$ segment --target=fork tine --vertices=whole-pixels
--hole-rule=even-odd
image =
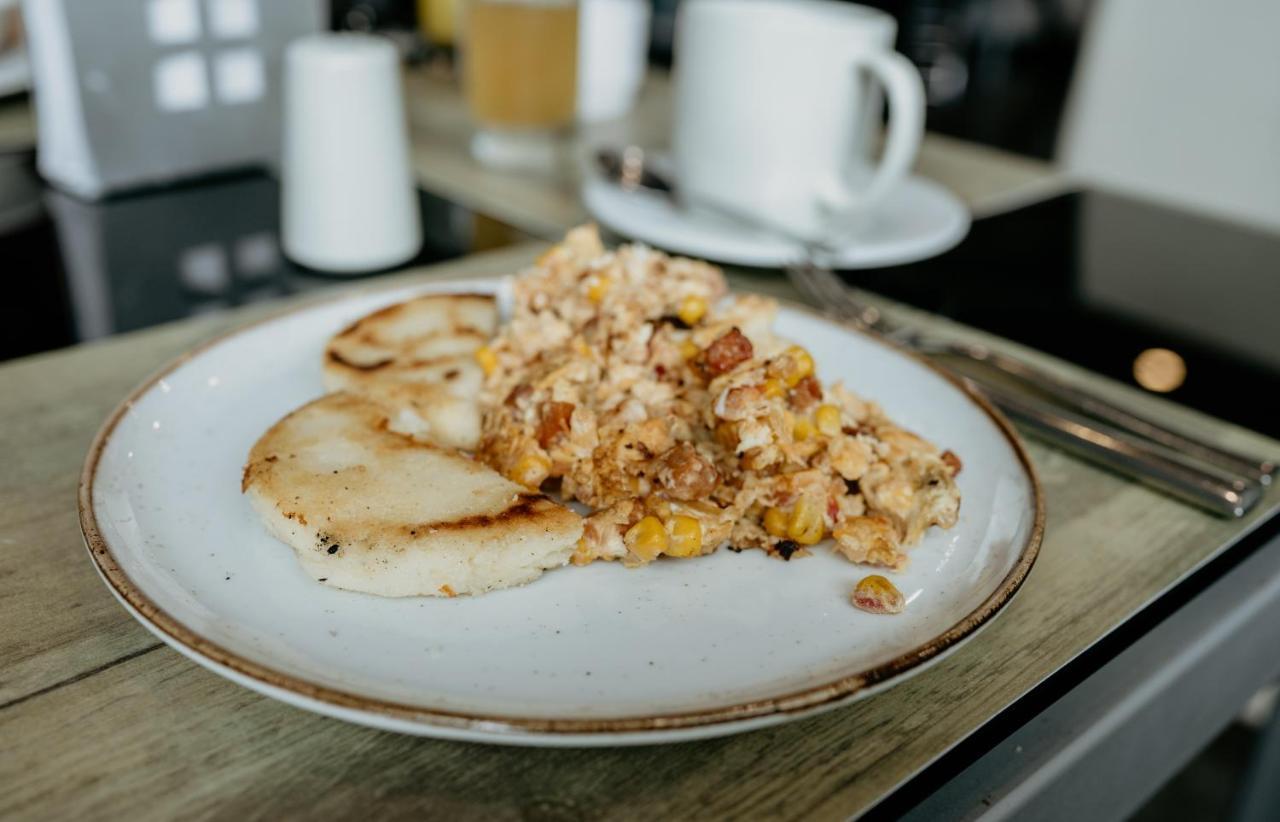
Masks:
[[[839,296],[831,289],[829,280],[819,276],[816,268],[811,265],[806,264],[793,267],[789,270],[793,275],[793,279],[820,307],[838,310],[839,306],[832,304],[837,302]]]
[[[810,267],[805,273],[806,279],[810,282],[816,293],[820,294],[824,303],[832,310],[849,318],[856,319],[862,313],[862,306],[858,305],[849,293],[841,280],[832,272],[814,267]]]
[[[810,264],[806,266],[799,266],[789,270],[792,280],[807,293],[812,295],[827,311],[867,329],[872,330],[883,335],[896,337],[899,343],[906,342],[901,337],[901,329],[889,323],[879,309],[860,300],[834,271]]]
[[[786,271],[790,280],[807,300],[815,304],[820,308],[826,308],[826,296],[819,287],[815,284],[807,266],[798,264],[787,267]]]
[[[862,307],[853,297],[847,288],[834,272],[827,270],[815,270],[812,275],[814,279],[824,284],[828,294],[844,308],[857,313],[861,312]]]

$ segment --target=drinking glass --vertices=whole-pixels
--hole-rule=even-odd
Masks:
[[[464,87],[476,130],[471,145],[473,156],[487,165],[512,168],[544,168],[554,164],[558,135],[571,127],[574,120],[577,74],[578,0],[469,0],[465,25]]]
[[[417,0],[418,23],[420,32],[426,41],[433,46],[451,49],[455,44],[456,23],[458,15],[458,10],[462,0]]]

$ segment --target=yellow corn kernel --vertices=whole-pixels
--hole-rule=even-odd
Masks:
[[[818,431],[827,436],[833,436],[841,432],[841,414],[839,408],[830,404],[821,404],[814,413],[814,420]]]
[[[765,512],[763,519],[763,525],[766,531],[771,535],[777,537],[783,537],[787,536],[788,526],[788,518],[786,512],[779,508],[775,507],[770,507]]]
[[[771,398],[783,397],[787,391],[782,381],[775,378],[767,378],[763,384],[763,392],[766,397]]]
[[[683,515],[677,515],[668,520],[667,527],[670,538],[670,544],[666,554],[676,557],[689,557],[698,556],[701,552],[703,538],[701,524],[696,518]]]
[[[624,541],[629,550],[639,558],[647,562],[655,559],[668,549],[669,541],[667,531],[660,520],[653,516],[644,516],[624,534]]]
[[[601,301],[609,290],[611,286],[611,282],[608,277],[600,276],[596,276],[592,281],[587,290],[587,297],[593,302],[597,303]]]
[[[551,466],[550,461],[538,453],[529,453],[522,456],[515,462],[510,471],[509,477],[514,481],[531,488],[538,488],[548,476]]]
[[[801,497],[793,508],[787,524],[786,537],[802,545],[812,545],[821,541],[824,535],[825,527],[821,513],[817,509],[808,499]]]
[[[486,375],[492,374],[498,366],[496,353],[488,346],[483,346],[476,350],[474,355],[476,360]]]
[[[812,421],[806,417],[801,417],[796,420],[793,432],[793,436],[796,441],[800,441],[807,440],[815,434],[815,427]]]
[[[804,349],[798,346],[792,346],[784,352],[791,362],[791,366],[786,370],[784,378],[788,388],[793,387],[803,379],[814,373],[814,363],[810,354]]]
[[[686,360],[691,360],[699,355],[701,350],[697,344],[690,339],[685,339],[681,344],[680,348],[681,356]]]
[[[595,558],[588,547],[585,535],[577,543],[575,551],[569,560],[576,566],[583,566],[592,562]]]
[[[879,575],[869,575],[858,582],[851,596],[851,602],[860,609],[871,613],[884,614],[900,613],[905,608],[905,597],[886,577]]]
[[[706,313],[708,309],[707,301],[703,298],[698,296],[688,296],[682,300],[677,310],[677,315],[681,321],[690,326],[695,325]]]

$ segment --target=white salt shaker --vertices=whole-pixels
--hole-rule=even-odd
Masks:
[[[390,267],[415,257],[422,244],[421,218],[410,162],[398,53],[390,42],[372,35],[323,33],[300,38],[289,45],[285,54],[282,178],[282,246],[287,257],[310,268],[339,273],[353,273]]]

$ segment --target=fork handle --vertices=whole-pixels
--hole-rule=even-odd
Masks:
[[[991,385],[976,386],[976,380],[965,376],[966,382],[988,396],[1009,415],[1041,437],[1063,448],[1212,512],[1228,516],[1242,517],[1262,496],[1261,485],[1268,483],[1276,467],[1271,462],[1243,457],[1188,438],[1085,395],[1052,376],[1015,359],[979,346],[940,342],[889,321],[850,296],[847,288],[830,270],[812,263],[787,267],[787,275],[799,290],[838,319],[854,323],[869,333],[895,341],[910,350],[926,355],[954,355],[989,363],[1079,410],[1122,423],[1118,428],[1057,407],[1052,404],[1014,395]],[[1203,455],[1204,467],[1184,460],[1184,456]],[[1143,430],[1155,433],[1156,440],[1142,438]]]
[[[1075,414],[1055,409],[1049,404],[1012,394],[988,384],[965,377],[967,383],[990,399],[1011,418],[1050,443],[1216,514],[1231,517],[1241,517],[1257,503],[1263,493],[1257,483],[1242,480],[1209,467],[1201,468],[1170,458],[1161,447],[1131,436],[1120,430]]]
[[[1101,398],[1080,390],[1053,375],[1018,359],[978,346],[954,344],[947,347],[963,356],[992,365],[1053,397],[1064,405],[1104,421],[1119,429],[1152,441],[1176,452],[1234,473],[1243,474],[1246,478],[1264,485],[1269,484],[1276,469],[1274,461],[1245,456],[1202,441],[1138,416]]]

